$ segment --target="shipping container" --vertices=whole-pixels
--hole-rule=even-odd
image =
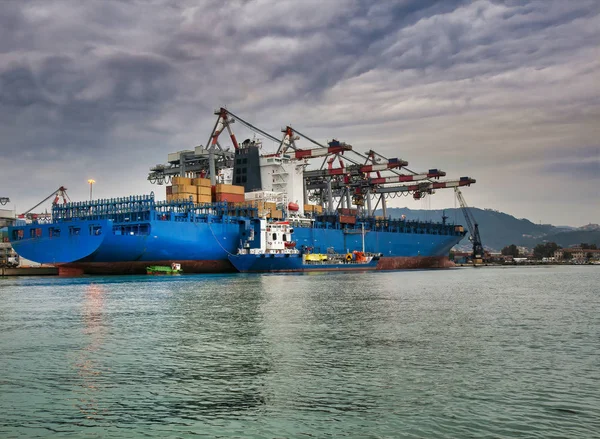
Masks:
[[[210,188],[211,187],[211,183],[210,179],[204,178],[194,178],[193,180],[192,178],[192,183],[194,186]]]
[[[245,201],[244,200],[244,196],[243,194],[221,193],[216,193],[215,196],[215,201],[218,202],[224,202],[224,201],[237,203]]]
[[[222,193],[233,194],[242,195],[243,197],[244,198],[240,201],[245,201],[244,192],[244,187],[242,186],[238,186],[226,184],[217,184],[215,187],[215,193],[217,194]]]
[[[191,178],[181,177],[173,177],[172,179],[172,183],[174,186],[177,185],[192,185],[192,180]]]
[[[197,194],[197,187],[192,185],[186,185],[182,184],[180,185],[173,185],[172,188],[172,194],[188,193],[193,194]]]
[[[351,215],[340,215],[339,218],[340,223],[343,224],[356,224],[356,217]]]
[[[208,187],[204,186],[197,186],[196,188],[197,192],[196,192],[198,196],[211,196],[211,188],[209,185]]]
[[[167,201],[190,201],[197,202],[197,198],[198,199],[196,194],[186,193],[177,193],[179,194],[175,194],[167,195]]]

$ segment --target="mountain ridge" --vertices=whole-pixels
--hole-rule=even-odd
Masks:
[[[563,226],[556,226],[549,224],[536,224],[525,218],[518,218],[506,213],[491,209],[483,209],[472,207],[470,210],[478,224],[483,246],[492,251],[498,251],[507,245],[514,244],[520,246],[531,247],[544,242],[554,242],[563,247],[567,247],[584,243],[600,245],[600,225],[591,223],[583,227],[575,228]],[[404,214],[408,220],[414,220],[440,222],[444,213],[448,218],[447,222],[466,226],[466,221],[460,208],[454,208],[430,210],[403,208],[387,208],[387,215],[393,218],[399,218]],[[468,236],[459,243],[459,246],[469,245]],[[381,209],[374,214],[381,215]]]

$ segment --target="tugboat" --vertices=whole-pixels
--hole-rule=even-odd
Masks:
[[[179,263],[171,263],[171,266],[150,266],[146,268],[147,274],[179,274],[183,272]]]
[[[376,270],[380,255],[368,254],[363,251],[353,251],[345,254],[331,253],[313,253],[314,248],[304,247],[300,250],[296,248],[296,243],[292,239],[293,229],[288,221],[282,221],[267,223],[266,219],[259,219],[260,225],[260,239],[259,246],[252,247],[254,237],[252,233],[236,254],[229,254],[228,259],[239,272],[248,273],[297,272],[332,271],[367,271]]]

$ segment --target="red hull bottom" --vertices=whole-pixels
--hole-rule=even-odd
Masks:
[[[95,262],[71,263],[58,266],[60,276],[73,276],[85,274],[119,275],[126,274],[146,274],[146,267],[153,265],[169,265],[173,262],[180,263],[184,273],[231,273],[236,271],[228,260],[211,260],[207,261],[153,261],[143,262],[139,261],[123,262]],[[377,270],[419,269],[432,268],[447,268],[456,266],[446,257],[382,257],[377,266]]]
[[[419,256],[415,257],[382,257],[378,263],[377,270],[387,270],[410,269],[446,268],[455,267],[455,263],[449,260],[449,258],[445,256],[431,257],[424,257]]]

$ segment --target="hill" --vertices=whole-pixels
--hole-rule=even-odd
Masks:
[[[526,219],[518,219],[511,215],[490,209],[471,208],[473,215],[478,223],[482,240],[485,247],[497,251],[510,244],[515,244],[519,246],[533,247],[542,242],[555,242],[563,247],[567,247],[585,242],[586,243],[600,245],[600,229],[588,226],[573,230],[563,227],[558,227],[548,224],[536,224]],[[449,220],[447,222],[466,225],[461,209],[453,208],[443,210],[414,210],[407,208],[387,208],[388,216],[395,218],[405,215],[407,219],[440,222],[444,211]],[[470,245],[466,237],[459,245]],[[377,211],[376,215],[381,215],[381,211]]]

